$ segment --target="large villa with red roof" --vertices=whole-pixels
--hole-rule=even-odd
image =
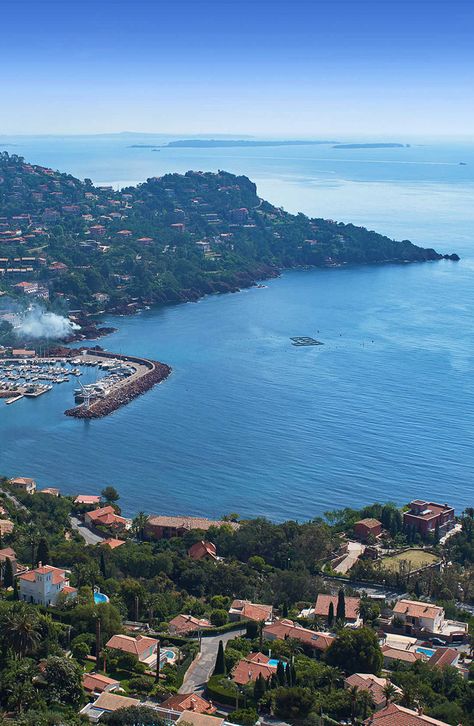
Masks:
[[[140,635],[133,637],[121,634],[117,634],[112,636],[106,644],[106,648],[120,651],[134,655],[141,662],[148,662],[151,666],[156,659],[157,648],[160,641],[153,638]]]
[[[19,584],[19,598],[24,601],[45,606],[55,605],[58,598],[61,593],[74,598],[78,591],[74,588],[69,586],[69,574],[67,570],[45,565],[21,574],[18,578]]]
[[[271,641],[276,640],[283,640],[290,638],[298,641],[309,650],[314,651],[324,652],[335,639],[331,635],[310,630],[299,625],[288,619],[274,621],[272,624],[266,626],[263,631],[263,637],[267,640]]]

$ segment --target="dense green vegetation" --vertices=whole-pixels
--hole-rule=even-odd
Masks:
[[[18,726],[79,724],[78,710],[87,701],[81,685],[82,672],[97,668],[118,680],[126,695],[159,702],[177,691],[198,647],[196,640],[167,634],[168,621],[181,612],[207,618],[216,626],[211,632],[227,631],[228,608],[235,597],[274,605],[280,617],[288,616],[315,631],[323,627],[323,622],[299,618],[300,609],[314,605],[316,594],[339,590],[330,628],[337,637],[324,654],[314,658],[311,650],[296,640],[265,641],[258,623],[248,622],[244,636],[236,636],[218,650],[215,671],[208,684],[208,697],[238,710],[231,720],[244,726],[252,724],[258,711],[272,711],[277,717],[310,726],[323,712],[325,719],[364,719],[374,707],[366,692],[343,687],[344,677],[355,672],[383,673],[382,655],[377,636],[380,615],[386,604],[363,596],[358,610],[365,627],[355,630],[343,627],[347,596],[355,594],[345,582],[343,587],[324,578],[323,571],[359,518],[376,517],[384,521],[386,543],[407,545],[407,534],[402,532],[400,513],[393,504],[375,504],[360,510],[346,509],[303,524],[291,521],[275,524],[262,518],[242,522],[236,531],[227,524],[204,533],[198,530],[167,540],[148,540],[142,512],[136,516],[131,530],[120,534],[127,542],[113,551],[103,546],[86,546],[80,536],[71,529],[69,514],[80,515],[82,507],[74,507],[72,498],[36,494],[32,496],[14,492],[24,509],[0,494],[0,502],[16,528],[2,539],[1,547],[13,547],[18,562],[31,566],[42,562],[71,569],[71,584],[79,589],[76,600],[61,597],[53,609],[18,602],[18,591],[7,564],[2,568],[3,586],[0,590],[0,711],[11,712]],[[400,702],[406,706],[421,705],[428,714],[453,724],[473,725],[474,680],[465,680],[456,669],[433,668],[422,662],[412,667],[393,669],[390,680],[401,688]],[[457,610],[456,598],[462,586],[464,600],[472,603],[474,583],[473,561],[474,511],[468,509],[461,518],[462,530],[450,538],[442,551],[440,544],[431,543],[450,563],[440,573],[430,570],[413,581],[400,571],[398,583],[416,597],[429,596],[442,604],[448,617],[468,619],[466,613]],[[133,656],[109,650],[104,661],[104,645],[112,635],[124,631],[124,619],[147,622],[164,647],[174,647],[179,653],[178,664],[163,667],[159,684]],[[275,675],[238,689],[229,676],[239,660],[258,650],[268,654],[271,646],[272,657],[281,660]],[[223,561],[195,561],[186,555],[190,545],[205,537],[214,542]],[[378,582],[387,576],[370,560],[362,560],[358,570]],[[128,724],[137,716],[156,720],[156,714],[132,712],[110,716],[109,723]],[[109,596],[111,602],[96,605],[91,594],[94,585]],[[101,495],[119,509],[119,494],[109,487]],[[396,697],[387,689],[387,699]],[[234,513],[226,519],[239,519]],[[8,492],[5,480],[0,485]]]
[[[407,240],[397,242],[367,229],[320,218],[311,219],[302,214],[292,215],[260,199],[255,185],[248,178],[221,171],[216,174],[190,171],[184,175],[170,174],[118,192],[93,186],[90,180],[80,181],[71,176],[27,164],[21,157],[3,152],[0,156],[0,210],[3,256],[10,261],[20,257],[34,257],[33,270],[23,276],[6,274],[1,284],[12,293],[18,279],[32,280],[48,287],[51,304],[64,304],[84,310],[129,310],[138,305],[196,299],[203,294],[232,291],[252,284],[256,279],[277,274],[279,269],[305,265],[320,266],[398,261],[421,261],[441,258],[434,250],[417,247]]]

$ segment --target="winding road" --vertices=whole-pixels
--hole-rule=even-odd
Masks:
[[[201,642],[201,650],[189,667],[186,673],[182,684],[179,690],[179,694],[186,694],[199,691],[203,691],[207,682],[212,674],[215,664],[219,643],[222,639],[224,646],[229,641],[245,633],[246,627],[215,636],[202,637]]]

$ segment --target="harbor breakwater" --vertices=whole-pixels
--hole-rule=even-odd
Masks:
[[[172,368],[166,364],[157,361],[119,354],[115,354],[98,349],[88,349],[86,353],[102,358],[108,358],[136,364],[144,370],[135,376],[112,388],[107,396],[92,401],[88,407],[81,405],[66,410],[65,414],[72,417],[86,419],[92,419],[104,417],[138,397],[166,379],[170,375]]]

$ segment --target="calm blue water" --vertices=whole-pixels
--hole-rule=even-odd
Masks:
[[[474,326],[472,307],[474,272],[474,145],[428,143],[406,149],[337,151],[326,147],[153,151],[126,149],[128,141],[116,137],[102,140],[24,139],[12,150],[30,159],[104,182],[134,181],[166,171],[225,168],[257,180],[261,195],[289,209],[360,223],[394,236],[462,255],[462,262],[287,272],[264,288],[141,313],[135,318],[107,319],[120,330],[102,341],[110,350],[148,355],[173,365],[171,379],[106,419],[86,423],[64,417],[61,412],[72,403],[72,385],[64,384],[40,399],[0,407],[0,472],[33,476],[43,485],[58,486],[64,492],[94,493],[111,483],[119,489],[126,515],[141,509],[161,513],[266,515],[276,520],[292,517],[304,520],[332,508],[390,499],[402,503],[415,496],[450,502],[459,510],[472,503],[474,407]],[[294,348],[288,338],[295,335],[314,335],[325,343],[321,348]]]

